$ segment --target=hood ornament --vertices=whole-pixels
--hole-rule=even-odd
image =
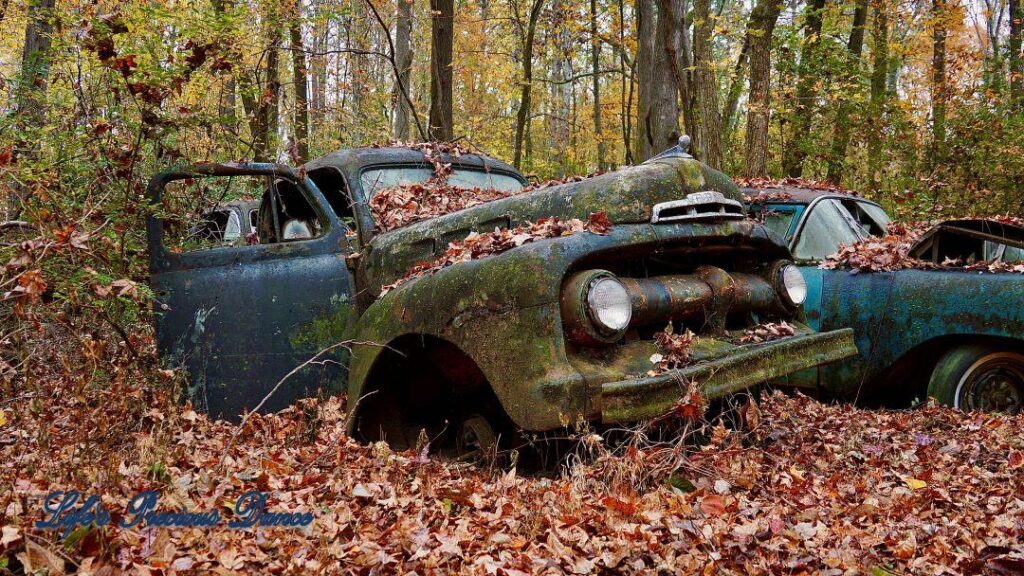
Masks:
[[[688,152],[691,144],[691,138],[685,134],[679,137],[677,145],[662,152],[644,162],[645,164],[652,161],[670,158],[682,158],[691,159],[694,157]]]

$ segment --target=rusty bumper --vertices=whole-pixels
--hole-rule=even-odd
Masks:
[[[660,416],[668,412],[683,395],[689,382],[697,382],[705,399],[714,399],[802,370],[849,357],[857,353],[852,329],[845,329],[824,333],[797,336],[766,343],[739,347],[729,354],[719,358],[698,362],[684,368],[649,377],[601,384],[601,418],[604,423],[617,423],[632,422]]]

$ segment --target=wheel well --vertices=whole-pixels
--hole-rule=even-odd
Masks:
[[[422,428],[432,440],[451,433],[466,414],[501,408],[486,378],[475,361],[454,344],[443,339],[423,334],[409,334],[393,340],[377,358],[365,382],[361,398],[354,406],[355,434],[364,441],[386,440],[396,448],[413,447]]]
[[[967,345],[978,345],[989,346],[994,349],[1024,351],[1024,342],[1018,339],[999,336],[970,334],[941,336],[927,341],[908,351],[880,374],[873,379],[872,392],[864,401],[870,405],[881,405],[895,407],[909,406],[914,400],[922,401],[926,400],[929,381],[934,368],[944,353],[957,347]]]

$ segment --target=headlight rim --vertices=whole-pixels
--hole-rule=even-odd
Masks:
[[[593,320],[589,311],[588,298],[590,286],[598,279],[606,277],[611,278],[626,286],[614,273],[603,269],[587,269],[569,274],[563,285],[560,297],[561,320],[566,339],[579,345],[601,347],[613,345],[621,341],[629,329],[628,325],[624,330],[606,334],[598,331],[598,324]],[[633,296],[627,287],[630,300],[630,320],[628,324],[632,324]]]
[[[787,308],[794,309],[800,309],[806,301],[807,297],[807,285],[806,278],[801,270],[794,262],[787,260],[783,260],[776,263],[773,272],[773,283],[782,302]],[[795,271],[803,284],[803,297],[798,303],[793,297],[785,280],[785,276],[787,269],[791,269]]]
[[[604,273],[596,275],[589,280],[583,293],[582,303],[585,313],[595,332],[604,338],[615,340],[620,339],[628,329],[632,318],[632,308],[628,289],[615,275],[609,272],[601,271]],[[590,300],[592,294],[596,286],[602,282],[614,282],[622,291],[625,296],[626,312],[626,320],[622,327],[616,328],[609,326],[599,318],[599,314],[594,308]]]

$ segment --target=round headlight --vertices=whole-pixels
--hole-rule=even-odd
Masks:
[[[807,286],[802,273],[795,265],[789,264],[782,267],[779,271],[779,282],[782,289],[780,290],[785,299],[793,306],[800,306],[805,302],[807,295]]]
[[[632,309],[629,295],[623,284],[613,277],[601,276],[594,280],[587,291],[586,301],[588,315],[598,331],[606,335],[611,335],[621,332],[627,328],[631,319]]]

